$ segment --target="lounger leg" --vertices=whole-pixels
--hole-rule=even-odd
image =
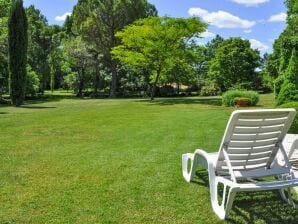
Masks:
[[[291,193],[291,188],[288,188],[288,192],[286,195],[285,190],[286,189],[280,189],[279,191],[281,196],[284,201],[285,201],[290,205],[297,209],[298,207],[298,205],[293,201]]]
[[[186,181],[189,182],[192,180],[195,174],[198,164],[200,164],[203,168],[207,169],[209,173],[209,178],[210,176],[210,172],[215,172],[212,170],[214,169],[210,167],[210,161],[208,161],[207,154],[202,151],[203,150],[198,149],[193,153],[187,153],[182,155],[182,167],[183,175]],[[189,172],[188,169],[188,164],[189,160],[191,162],[191,166]]]
[[[187,153],[182,155],[182,166],[183,176],[187,182],[190,182],[193,178],[195,174],[196,170],[198,164],[196,158],[195,159],[195,154],[191,153]],[[191,162],[191,166],[189,172],[188,169],[188,164],[189,160]]]
[[[221,182],[216,181],[216,182],[214,185],[211,181],[210,183],[211,193],[211,198],[212,206],[214,211],[220,219],[224,219],[227,218],[232,207],[236,192],[231,189],[230,187],[224,183],[223,184],[224,187],[222,196],[222,200],[221,204],[219,204],[218,197],[218,184]],[[227,195],[226,192],[228,189],[228,193]]]

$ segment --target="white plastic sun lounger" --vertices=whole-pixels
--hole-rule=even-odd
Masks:
[[[295,176],[288,158],[283,146],[282,142],[297,112],[293,109],[268,109],[266,110],[242,110],[234,111],[230,118],[218,153],[208,153],[198,148],[194,153],[182,154],[182,165],[183,175],[186,181],[190,182],[193,178],[195,174],[197,166],[200,165],[208,170],[212,208],[221,220],[227,218],[237,192],[244,191],[258,191],[279,189],[283,199],[295,208],[298,208],[291,196],[291,187],[298,186],[298,180]],[[276,159],[277,152],[280,150],[284,158],[284,165],[279,165]],[[219,204],[218,196],[221,192],[218,190],[219,184],[223,186],[222,200]],[[265,180],[260,180],[260,178],[271,176],[277,178],[272,181]],[[188,162],[191,162],[190,170],[188,170]],[[287,195],[285,189],[289,189]]]

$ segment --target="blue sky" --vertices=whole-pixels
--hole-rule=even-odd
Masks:
[[[277,38],[284,29],[286,25],[285,18],[286,9],[282,0],[149,0],[149,2],[155,5],[159,12],[160,16],[166,15],[176,17],[182,17],[197,16],[209,24],[208,31],[202,35],[201,43],[205,43],[213,38],[214,34],[219,34],[225,38],[232,37],[241,37],[250,40],[252,47],[257,48],[263,53],[267,52],[271,52],[272,48],[273,40]],[[76,4],[77,0],[24,0],[24,5],[28,6],[32,4],[36,6],[47,18],[50,24],[62,24],[66,14],[71,12],[74,5]]]

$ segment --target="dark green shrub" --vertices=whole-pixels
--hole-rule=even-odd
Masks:
[[[298,134],[298,114],[296,114],[296,116],[289,131],[289,133]],[[284,108],[292,108],[296,109],[297,113],[298,111],[298,102],[290,102],[285,104],[284,104],[279,107]]]
[[[157,88],[158,91],[156,92],[156,96],[166,97],[170,97],[175,95],[176,94],[175,89],[173,86],[169,85],[164,85],[166,86],[163,86],[159,88]]]
[[[259,95],[257,92],[253,91],[244,91],[236,90],[232,90],[224,93],[222,97],[222,101],[223,105],[228,106],[234,106],[235,104],[234,102],[235,98],[246,98],[250,99],[251,103],[251,106],[255,106],[258,103],[259,99]]]
[[[281,105],[287,103],[287,102],[298,101],[298,90],[295,85],[295,84],[288,82],[287,82],[282,85],[282,89],[281,89],[276,102],[277,105]]]
[[[211,84],[203,86],[201,89],[200,94],[202,96],[213,96],[220,95],[221,92],[219,87],[216,84],[212,83]]]

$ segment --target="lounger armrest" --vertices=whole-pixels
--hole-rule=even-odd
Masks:
[[[196,171],[196,169],[199,164],[208,170],[209,176],[210,178],[210,175],[215,176],[215,171],[214,162],[209,154],[203,150],[199,149],[198,149],[193,153],[187,153],[182,155],[182,168],[183,176],[187,182],[190,182],[194,176]],[[189,170],[188,168],[188,162],[191,161],[190,168]]]

